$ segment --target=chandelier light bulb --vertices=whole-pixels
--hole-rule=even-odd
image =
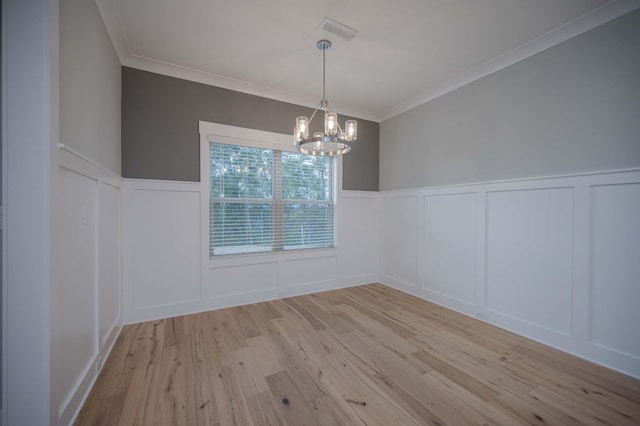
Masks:
[[[325,133],[330,136],[333,136],[337,134],[338,128],[337,118],[337,114],[333,112],[326,112],[325,115]]]
[[[298,136],[304,139],[304,138],[308,138],[309,134],[308,123],[308,118],[305,116],[300,116],[296,118],[296,125]]]
[[[345,123],[345,139],[349,141],[353,141],[357,139],[357,121],[353,120],[347,120]]]

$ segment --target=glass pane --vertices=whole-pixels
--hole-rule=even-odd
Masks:
[[[264,198],[269,199],[273,198],[272,178],[273,174],[273,151],[271,150],[240,146],[210,143],[211,198]]]
[[[282,152],[282,198],[287,199],[310,200],[331,200],[331,188],[333,173],[335,159],[330,157],[314,156],[298,153],[286,152]]]
[[[268,251],[272,250],[273,242],[273,220],[272,205],[268,203],[220,203],[212,202],[211,206],[210,241],[210,256],[214,255]]]
[[[308,248],[329,247],[333,246],[333,210],[331,204],[285,204],[284,209],[284,249]]]

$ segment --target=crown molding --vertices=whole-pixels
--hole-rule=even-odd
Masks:
[[[311,108],[317,108],[319,104],[319,98],[312,98],[277,89],[237,80],[227,77],[201,71],[136,55],[128,55],[122,63],[123,66],[156,73],[177,78],[209,85],[257,96]],[[331,108],[339,114],[376,122],[380,122],[380,116],[374,113],[331,102]]]
[[[129,55],[131,50],[123,27],[121,18],[115,4],[115,0],[95,0],[96,5],[100,14],[113,45],[115,51],[122,65]]]
[[[536,38],[506,53],[429,90],[422,93],[383,112],[379,118],[383,121],[426,103],[484,77],[525,59],[610,21],[634,10],[640,8],[640,0],[614,0],[598,8]]]
[[[114,0],[95,0],[97,6],[121,65],[142,70],[214,86],[302,106],[313,108],[318,107],[319,99],[304,96],[285,91],[249,83],[202,71],[133,54],[125,34],[123,24]],[[332,103],[333,110],[340,114],[376,122],[380,122],[380,115],[372,112],[339,104]]]
[[[640,7],[640,0],[614,0],[508,52],[454,78],[390,108],[381,113],[377,113],[356,108],[332,103],[333,109],[340,114],[377,122],[386,120],[430,101],[525,59],[632,11]],[[311,108],[316,108],[319,100],[281,90],[237,80],[227,77],[136,55],[132,53],[114,0],[95,0],[113,45],[122,65],[129,67],[191,81]]]

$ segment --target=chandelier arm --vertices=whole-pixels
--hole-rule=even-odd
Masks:
[[[308,121],[309,126],[311,122],[315,116],[319,109],[317,107],[312,114]]]
[[[334,112],[331,107],[329,102],[325,100],[324,103],[324,111],[327,112]]]

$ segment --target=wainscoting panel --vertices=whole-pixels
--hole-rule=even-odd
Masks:
[[[135,310],[196,301],[200,300],[200,195],[198,191],[186,191],[182,188],[179,190],[133,190],[132,203],[132,213],[135,226],[131,228],[133,248],[133,279],[134,287],[132,308]]]
[[[207,189],[200,183],[126,179],[124,183],[123,236],[124,319],[126,324],[291,296],[377,281],[377,242],[378,236],[377,193],[342,191],[339,197],[337,227],[337,248],[223,256],[209,259]]]
[[[310,258],[303,258],[287,260],[282,262],[280,277],[282,287],[300,287],[312,285],[326,284],[334,288],[337,280],[337,256],[315,257]]]
[[[52,192],[54,212],[53,240],[57,248],[53,253],[52,312],[52,403],[57,412],[57,424],[70,424],[78,412],[112,347],[120,331],[122,319],[121,296],[122,292],[121,271],[121,178],[117,175],[63,144],[59,144],[56,152],[58,161],[56,185]]]
[[[575,175],[381,192],[381,282],[388,285],[625,373],[640,379],[640,310],[637,306],[640,299],[640,169]],[[413,281],[422,284],[416,288]]]
[[[423,289],[444,297],[451,298],[466,304],[475,304],[476,252],[476,193],[462,194],[430,195],[424,197],[424,237],[423,276],[422,284]]]
[[[344,283],[357,284],[371,283],[377,281],[378,257],[378,198],[377,193],[361,191],[343,191],[341,201],[338,207],[338,234],[339,264],[341,279]]]
[[[57,222],[60,239],[57,249],[62,254],[59,258],[59,279],[53,299],[56,306],[55,314],[55,328],[59,330],[63,339],[60,344],[55,369],[59,376],[58,389],[68,402],[76,392],[76,383],[83,378],[97,355],[96,297],[96,231],[96,219],[97,181],[69,169],[61,168],[59,172],[59,203],[60,209]]]
[[[121,199],[120,188],[101,181],[98,190],[98,195],[99,204],[98,209],[99,243],[98,254],[99,252],[98,267],[99,274],[98,281],[98,310],[99,342],[101,346],[105,344],[117,323],[121,318],[121,255]]]
[[[420,230],[419,197],[415,195],[407,195],[405,196],[395,196],[383,199],[382,208],[381,262],[381,278],[386,282],[392,282],[405,288],[417,287],[418,281],[418,237]]]
[[[487,198],[487,306],[489,310],[567,335],[571,333],[573,200],[573,190],[569,188],[554,188],[550,189],[529,189],[513,191],[489,192]]]
[[[592,219],[591,238],[592,255],[591,306],[591,338],[594,343],[618,352],[625,353],[640,360],[640,184],[627,184],[592,186],[591,191],[591,215]]]
[[[217,267],[210,269],[209,279],[205,280],[203,284],[203,295],[207,298],[221,298],[226,296],[250,294],[251,293],[269,291],[275,291],[278,286],[278,261],[266,261],[262,263],[242,264]]]

